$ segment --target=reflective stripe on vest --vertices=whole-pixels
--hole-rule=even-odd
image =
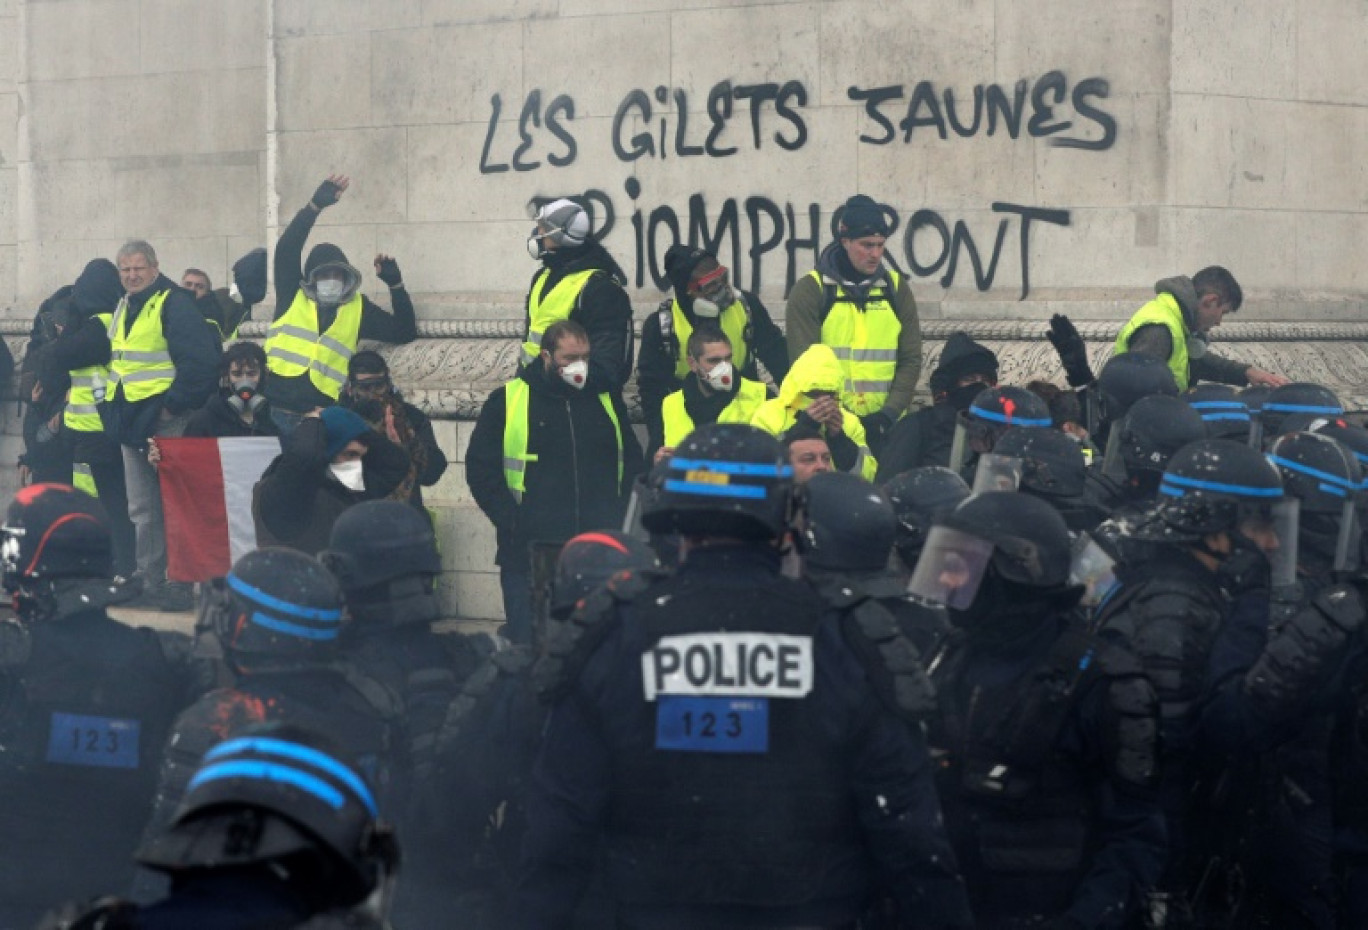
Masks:
[[[95,365],[72,370],[70,374],[71,386],[66,407],[63,413],[63,423],[69,429],[79,432],[102,432],[103,428],[97,405],[105,399],[109,370],[105,365]],[[105,313],[96,315],[108,332],[112,314]]]
[[[1119,354],[1129,351],[1129,341],[1133,333],[1142,326],[1156,324],[1165,325],[1169,330],[1172,342],[1172,350],[1167,363],[1181,394],[1189,385],[1189,362],[1187,345],[1188,329],[1179,303],[1171,293],[1161,293],[1135,313],[1120,331],[1114,346],[1114,353]]]
[[[525,489],[526,467],[528,462],[537,461],[538,457],[528,452],[529,443],[530,387],[520,378],[509,382],[505,388],[505,415],[503,453],[503,464],[506,483],[517,501],[521,502]],[[617,446],[617,478],[620,491],[624,468],[624,450],[622,428],[608,393],[600,393],[598,397],[614,427]]]
[[[590,269],[566,275],[546,294],[541,293],[545,283],[551,273],[551,269],[545,269],[535,278],[529,297],[529,331],[523,345],[522,363],[526,365],[539,357],[542,337],[546,330],[555,323],[567,319],[576,307],[582,290],[594,275],[601,273],[601,269]]]
[[[861,417],[880,410],[885,405],[896,371],[899,342],[902,326],[892,303],[900,283],[898,272],[888,271],[891,283],[887,289],[882,286],[871,288],[863,311],[847,298],[841,286],[825,280],[816,269],[810,273],[825,293],[828,287],[835,286],[835,299],[822,325],[821,342],[833,348],[845,377],[841,398],[842,406]]]
[[[746,367],[748,356],[746,333],[750,320],[746,306],[739,297],[721,313],[717,321],[730,342],[733,354],[732,364],[735,370],[739,371]],[[689,375],[687,343],[692,333],[693,327],[676,299],[672,304],[673,329],[678,343],[675,372],[675,378],[680,381]]]
[[[73,463],[73,487],[88,494],[93,497],[98,497],[98,493],[89,464],[81,463]]]
[[[129,303],[126,295],[120,302],[109,323],[107,332],[111,343],[111,356],[106,394],[111,397],[122,384],[124,399],[135,402],[166,392],[174,382],[175,370],[162,328],[162,309],[170,290],[164,290],[149,298],[130,328],[124,323]]]
[[[363,310],[363,298],[358,294],[337,308],[334,320],[325,333],[318,332],[318,305],[301,290],[297,292],[287,312],[270,326],[265,346],[268,370],[283,377],[297,377],[307,372],[311,383],[318,391],[333,400],[337,399],[347,379],[348,362],[356,349]]]
[[[759,406],[767,400],[768,393],[764,384],[741,377],[736,395],[733,399],[719,414],[715,422],[749,424]],[[667,396],[662,405],[662,415],[664,431],[664,446],[672,448],[678,446],[696,427],[686,408],[683,389]]]

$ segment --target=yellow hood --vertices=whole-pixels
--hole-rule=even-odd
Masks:
[[[844,381],[844,374],[832,348],[824,344],[817,343],[812,345],[794,361],[780,388],[779,399],[788,407],[798,410],[804,409],[812,401],[803,395],[808,391],[819,390],[831,391],[839,397]]]

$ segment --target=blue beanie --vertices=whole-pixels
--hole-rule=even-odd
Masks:
[[[320,416],[326,428],[326,453],[330,462],[348,443],[371,432],[369,425],[355,412],[345,407],[331,406],[321,411]]]

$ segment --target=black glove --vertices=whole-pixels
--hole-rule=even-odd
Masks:
[[[870,449],[876,452],[881,449],[885,438],[894,423],[894,417],[885,410],[880,410],[859,418],[866,433],[866,442]]]
[[[1095,378],[1089,364],[1085,342],[1067,316],[1060,314],[1056,314],[1052,316],[1047,337],[1055,348],[1065,369],[1067,382],[1072,387],[1081,387],[1093,382]]]
[[[236,261],[232,268],[234,282],[242,299],[243,304],[249,307],[261,302],[265,298],[267,286],[267,249],[259,247],[250,251]]]
[[[386,258],[380,262],[377,272],[377,276],[388,286],[392,288],[400,285],[402,281],[400,271],[396,261],[392,258]]]
[[[337,203],[343,189],[331,180],[326,180],[319,185],[311,199],[311,203],[320,211]]]

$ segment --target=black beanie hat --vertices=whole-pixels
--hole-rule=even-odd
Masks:
[[[709,252],[700,248],[676,244],[667,249],[664,258],[664,270],[677,295],[681,297],[685,295],[693,275],[694,270],[701,261],[712,256]]]
[[[890,232],[887,218],[881,206],[868,196],[858,194],[849,198],[843,206],[840,218],[839,229],[840,238],[856,239],[871,235],[887,236]]]

